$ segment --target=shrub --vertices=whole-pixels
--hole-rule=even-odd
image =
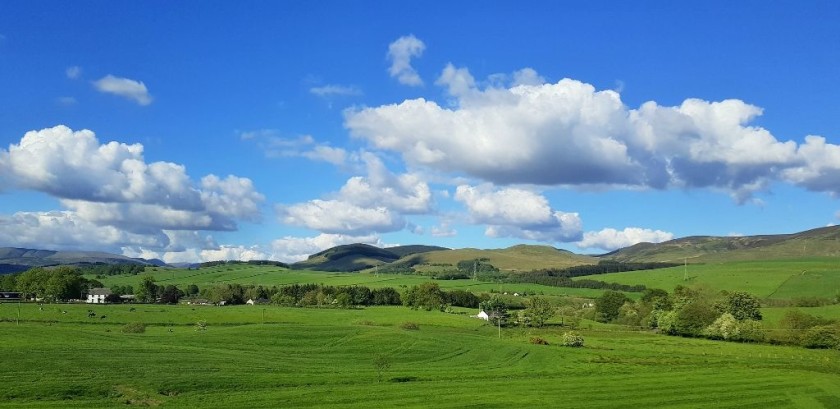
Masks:
[[[750,342],[759,342],[764,340],[764,334],[760,321],[747,319],[739,322],[731,313],[724,313],[703,331],[701,335],[714,339],[720,339],[733,341]]]
[[[195,325],[195,330],[198,331],[205,331],[207,328],[207,321],[205,320],[199,320],[201,321],[197,321]]]
[[[549,345],[548,341],[540,337],[535,336],[530,338],[530,342],[531,344],[540,345]]]
[[[144,333],[147,326],[143,323],[137,322],[132,322],[134,323],[129,323],[127,324],[122,327],[121,332],[126,333]]]
[[[814,349],[826,349],[837,348],[840,344],[840,335],[836,327],[830,326],[817,326],[808,330],[805,334],[801,342],[803,347]]]
[[[574,332],[565,332],[562,337],[562,345],[570,347],[584,347],[584,338],[580,335]]]
[[[411,322],[405,322],[400,325],[401,330],[402,329],[407,330],[419,330],[419,326],[417,323]]]

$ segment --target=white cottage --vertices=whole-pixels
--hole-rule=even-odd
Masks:
[[[91,288],[88,293],[86,303],[99,303],[101,304],[106,302],[106,298],[113,293],[107,288]]]
[[[473,317],[485,320],[485,321],[489,321],[490,317],[489,316],[486,312],[482,310],[477,315],[473,316]]]

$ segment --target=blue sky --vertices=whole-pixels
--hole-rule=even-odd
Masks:
[[[837,223],[840,218],[840,69],[840,6],[835,2],[627,2],[425,2],[96,2],[13,1],[0,3],[0,246],[99,250],[171,261],[265,258],[293,261],[333,245],[361,242],[382,246],[419,243],[455,247],[500,248],[520,243],[540,243],[584,253],[599,253],[643,241],[655,242],[691,235],[742,235],[788,233]]]

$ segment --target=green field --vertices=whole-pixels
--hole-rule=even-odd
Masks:
[[[278,286],[299,283],[316,283],[334,286],[363,285],[371,288],[390,287],[399,289],[431,281],[430,276],[412,275],[361,273],[340,273],[299,270],[291,270],[268,266],[238,265],[229,265],[189,270],[160,268],[147,270],[155,279],[159,285],[173,284],[182,289],[191,284],[195,284],[201,288],[218,284],[233,283],[248,285]],[[461,289],[477,292],[523,292],[557,296],[599,297],[603,290],[552,287],[538,284],[496,283],[463,279],[461,280],[434,280],[443,288],[448,290]],[[105,286],[122,285],[136,286],[140,281],[140,276],[107,276],[99,279]]]
[[[584,277],[624,284],[642,284],[648,287],[665,289],[670,292],[676,285],[703,285],[719,290],[746,291],[762,298],[789,299],[800,297],[820,297],[829,298],[837,296],[840,291],[840,258],[825,258],[762,261],[743,261],[723,263],[693,264],[665,269],[615,273]]]
[[[496,328],[464,315],[386,307],[351,310],[239,306],[235,307],[205,307],[138,305],[133,312],[129,306],[46,305],[22,304],[20,313],[25,322],[17,325],[18,304],[0,304],[0,352],[5,370],[0,371],[0,407],[72,408],[149,406],[194,408],[237,407],[559,407],[578,408],[633,407],[830,408],[840,406],[840,354],[836,351],[814,351],[791,347],[740,344],[661,336],[648,333],[624,331],[615,326],[598,326],[599,330],[582,330],[587,346],[577,349],[557,345],[564,328],[528,329],[503,329],[501,340]],[[122,334],[121,325],[136,321],[155,323],[142,334]],[[391,365],[382,372],[382,383],[372,362],[380,355]],[[552,345],[532,345],[527,340],[536,334],[547,339]],[[410,321],[418,324],[419,330],[404,330],[399,324]],[[207,320],[206,331],[195,331],[195,320]],[[97,311],[97,318],[87,318],[88,308]]]

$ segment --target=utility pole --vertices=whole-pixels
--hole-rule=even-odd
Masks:
[[[684,281],[687,281],[687,258],[688,257],[684,258]]]

